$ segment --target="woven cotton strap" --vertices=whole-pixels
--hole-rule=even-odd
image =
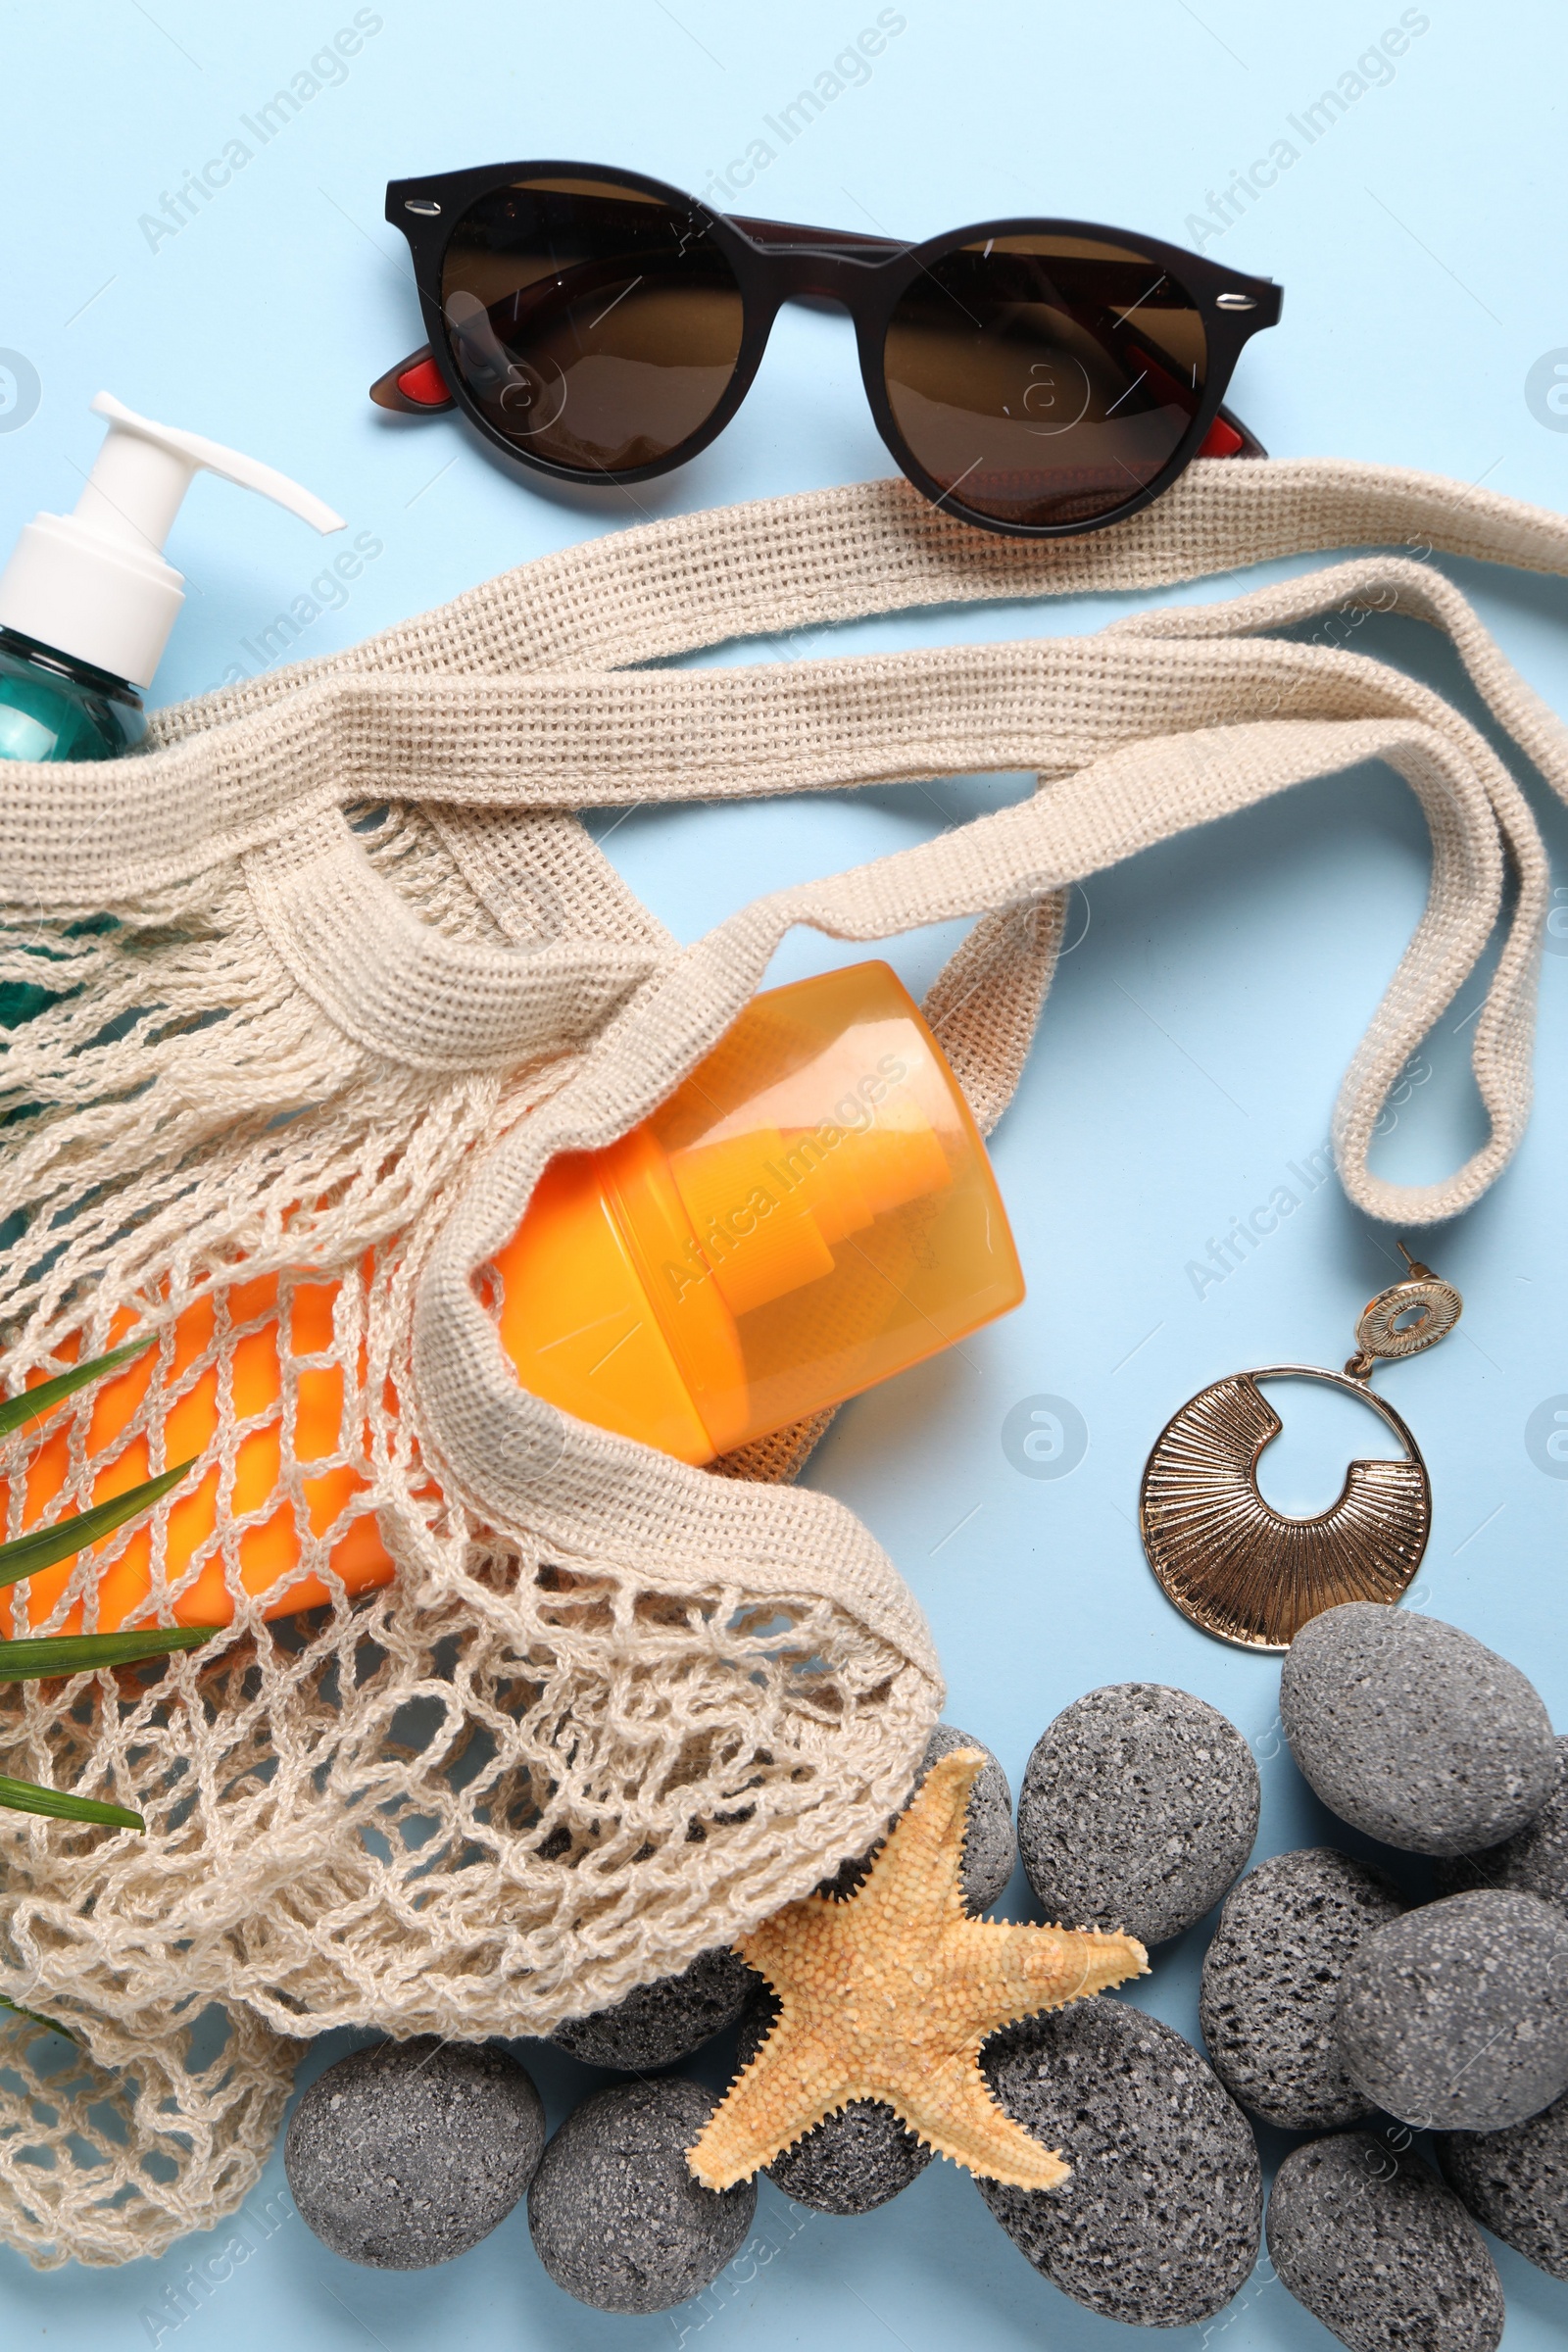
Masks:
[[[416,1067],[506,1066],[582,1042],[647,974],[658,949],[567,944],[472,953],[429,937],[373,874],[334,813],[346,801],[379,794],[470,808],[576,808],[780,792],[1028,765],[1076,782],[1028,820],[884,862],[852,885],[844,937],[871,938],[935,916],[1020,904],[1174,832],[1359,757],[1389,757],[1420,793],[1434,833],[1433,890],[1426,917],[1346,1081],[1334,1130],[1346,1189],[1369,1214],[1414,1223],[1448,1217],[1474,1200],[1515,1149],[1528,1110],[1530,979],[1547,886],[1539,837],[1515,786],[1479,735],[1440,698],[1356,655],[1255,638],[1316,612],[1364,605],[1410,612],[1449,631],[1489,708],[1556,789],[1568,794],[1568,735],[1498,653],[1455,590],[1426,565],[1376,558],[1217,607],[1131,617],[1101,637],[679,674],[596,668],[751,631],[794,629],[880,606],[1173,579],[1335,538],[1388,536],[1553,570],[1568,567],[1568,530],[1556,517],[1436,479],[1377,468],[1299,463],[1198,466],[1171,496],[1114,532],[1040,547],[983,538],[889,483],[683,519],[546,560],[345,656],[263,680],[170,715],[151,758],[94,772],[70,796],[22,788],[0,810],[0,888],[21,905],[88,913],[254,850],[255,889],[270,935],[302,982],[351,1036]],[[1474,1037],[1474,1070],[1493,1129],[1486,1146],[1445,1183],[1393,1187],[1366,1170],[1368,1140],[1401,1060],[1461,985],[1497,914],[1504,850],[1520,883],[1510,937]],[[738,1004],[734,986],[700,1011],[703,964],[673,985],[686,1013],[660,1081]],[[839,902],[796,898],[755,910],[769,945],[791,920],[839,926]],[[741,935],[732,925],[704,954],[723,963]]]

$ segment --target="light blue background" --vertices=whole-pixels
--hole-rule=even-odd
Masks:
[[[599,499],[544,491],[491,459],[455,420],[401,424],[367,404],[368,382],[422,337],[402,242],[380,220],[386,176],[538,154],[631,164],[698,190],[876,17],[870,0],[675,0],[544,6],[384,0],[363,53],[191,222],[153,246],[138,221],[352,20],[349,0],[283,0],[243,13],[188,0],[0,8],[7,89],[0,337],[38,370],[38,413],[0,439],[0,536],[73,498],[99,440],[85,404],[99,388],[291,471],[385,545],[343,606],[311,624],[300,654],[346,644],[520,561],[649,516],[887,472],[839,318],[787,311],[740,418],[688,471]],[[1015,1784],[1038,1732],[1073,1696],[1107,1680],[1164,1678],[1226,1708],[1257,1746],[1266,1793],[1259,1853],[1341,1836],[1278,1751],[1276,1667],[1208,1642],[1162,1601],[1132,1524],[1141,1460],[1167,1413],[1208,1379],[1260,1360],[1342,1361],[1357,1308],[1391,1274],[1391,1249],[1327,1183],[1241,1268],[1200,1299],[1186,1266],[1325,1137],[1336,1084],[1421,907],[1428,849],[1409,794],[1374,769],[1179,841],[1089,885],[1021,1093],[994,1145],[1031,1287],[1018,1315],[844,1412],[808,1475],[862,1512],[930,1611],[951,1683],[950,1716],[996,1747]],[[1250,348],[1232,399],[1274,453],[1346,455],[1432,468],[1556,508],[1568,488],[1568,442],[1526,406],[1527,371],[1568,341],[1561,104],[1568,26],[1554,6],[1433,0],[1410,51],[1209,250],[1285,283],[1284,324]],[[1063,212],[1194,242],[1190,219],[1399,18],[1393,0],[1319,0],[1311,10],[1152,0],[1095,10],[1006,0],[904,0],[905,24],[870,74],[768,166],[740,208],[917,237],[989,214]],[[1071,2305],[1030,2270],[955,2169],[938,2163],[897,2203],[860,2222],[796,2217],[765,2184],[758,2219],[778,2250],[672,2319],[608,2320],[559,2294],[532,2257],[521,2213],[455,2267],[392,2278],[337,2262],[293,2220],[165,2342],[186,2352],[465,2344],[773,2352],[807,2341],[916,2352],[1100,2352],[1141,2339]],[[1415,1426],[1433,1467],[1437,1517],[1417,1600],[1525,1663],[1568,1727],[1561,1545],[1568,1488],[1526,1454],[1528,1415],[1568,1387],[1561,1165],[1568,1137],[1568,895],[1542,979],[1539,1107],[1525,1149],[1489,1200],[1426,1251],[1467,1294],[1459,1334],[1381,1384]],[[685,939],[764,890],[923,836],[1026,787],[1016,778],[628,818],[607,832],[609,854]],[[199,484],[170,544],[191,595],[156,690],[170,700],[214,683],[320,569],[323,550],[294,521],[219,484]],[[0,2259],[0,2328],[8,2343],[123,2352],[152,2340],[141,2315],[227,2231],[123,2272],[39,2275]],[[1388,1168],[1434,1173],[1472,1148],[1479,1113],[1463,1061],[1477,984],[1443,1021],[1382,1149]],[[1524,674],[1568,711],[1568,587],[1447,564]],[[906,617],[839,631],[792,655],[1097,629],[1119,608],[1106,601]],[[1059,1481],[1019,1476],[999,1438],[1008,1408],[1041,1393],[1069,1397],[1089,1427],[1087,1457]],[[1287,1508],[1317,1508],[1336,1493],[1351,1437],[1297,1400],[1267,1485]],[[1329,2341],[1264,2270],[1219,2323],[1169,2339],[1258,2352]],[[1564,2343],[1568,2289],[1495,2247],[1509,2301],[1508,2352]],[[1163,1951],[1138,1999],[1192,2034],[1203,1929]],[[1467,698],[1446,650],[1409,624],[1370,620],[1356,643]],[[953,944],[927,933],[893,951],[918,988]],[[590,2078],[551,2058],[538,2068],[556,2121]],[[779,977],[838,959],[808,937],[780,954]],[[1568,824],[1537,783],[1533,796],[1560,871]],[[277,2156],[252,2208],[283,2186]]]

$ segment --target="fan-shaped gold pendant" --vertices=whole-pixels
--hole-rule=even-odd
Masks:
[[[1417,1574],[1431,1525],[1431,1490],[1425,1463],[1405,1421],[1367,1384],[1376,1359],[1414,1353],[1446,1336],[1462,1310],[1459,1293],[1411,1260],[1411,1277],[1372,1299],[1357,1325],[1358,1351],[1342,1371],[1291,1364],[1235,1374],[1205,1389],[1183,1405],[1162,1431],[1146,1464],[1140,1498],[1140,1528],[1152,1570],[1172,1601],[1206,1632],[1243,1646],[1279,1652],[1309,1618],[1345,1601],[1396,1602]],[[1256,1384],[1280,1378],[1304,1378],[1347,1390],[1377,1412],[1404,1449],[1404,1459],[1354,1459],[1336,1502],[1312,1519],[1292,1518],[1271,1508],[1258,1490],[1255,1473],[1262,1451],[1283,1426]]]

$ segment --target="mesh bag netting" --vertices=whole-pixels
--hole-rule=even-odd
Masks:
[[[48,1426],[61,1468],[47,1517],[170,1465],[197,1404],[211,1527],[172,1546],[177,1494],[37,1592],[14,1588],[15,1631],[86,1624],[118,1569],[141,1561],[149,1625],[221,1589],[229,1623],[199,1652],[0,1692],[0,1772],[138,1808],[145,1836],[0,1813],[0,1987],[77,2035],[75,2050],[20,2017],[0,2047],[0,2230],[41,2261],[148,2255],[240,2202],[274,2137],[302,2038],[344,2025],[466,2037],[547,2032],[729,1940],[870,1843],[906,1792],[943,1695],[928,1631],[890,1560],[841,1504],[790,1482],[823,1424],[787,1431],[702,1472],[564,1417],[520,1391],[500,1349],[486,1270],[553,1152],[606,1144],[662,1100],[734,1019],[792,923],[857,942],[962,915],[979,917],[926,1007],[984,1128],[1009,1100],[1050,980],[1069,883],[1178,830],[1367,758],[1388,760],[1419,795],[1434,838],[1431,901],[1342,1091],[1335,1141],[1346,1188],[1368,1212],[1422,1223],[1474,1200],[1516,1146],[1528,1105],[1531,1001],[1547,883],[1534,819],[1501,760],[1442,699],[1365,657],[1270,634],[1320,610],[1398,609],[1448,629],[1497,718],[1558,791],[1568,780],[1564,736],[1428,561],[1432,545],[1560,571],[1568,536],[1556,518],[1431,479],[1347,466],[1201,464],[1160,504],[1113,532],[1047,546],[986,539],[890,483],[679,519],[531,564],[360,648],[162,714],[144,754],[107,767],[9,767],[0,815],[0,980],[43,987],[43,1009],[10,1033],[0,1082],[0,1343],[11,1392],[137,1332],[158,1339],[139,1405],[108,1438],[84,1390]],[[683,950],[629,896],[572,809],[1019,768],[1042,778],[1031,799],[834,880],[778,892]],[[1421,537],[1422,554],[1370,558],[1232,603],[1138,616],[1093,638],[691,671],[658,665],[683,649],[909,605],[1167,582],[1298,549]],[[1442,1185],[1394,1187],[1366,1166],[1373,1125],[1405,1057],[1477,961],[1506,906],[1508,926],[1474,1043],[1489,1141]],[[256,1546],[286,1526],[316,1605],[268,1622]],[[35,1434],[0,1453],[10,1535],[27,1524]],[[385,1548],[395,1580],[354,1596],[341,1573],[358,1544]],[[327,1397],[337,1442],[300,1467],[296,1429]]]

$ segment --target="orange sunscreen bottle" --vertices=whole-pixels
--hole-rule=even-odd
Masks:
[[[649,1119],[605,1151],[561,1155],[545,1169],[515,1236],[495,1260],[499,1335],[523,1386],[571,1414],[698,1465],[850,1396],[936,1352],[1022,1300],[1023,1279],[994,1176],[968,1107],[918,1009],[886,963],[870,961],[759,995],[696,1070]],[[215,1460],[161,1507],[163,1582],[203,1566],[172,1608],[178,1622],[224,1622],[231,1614],[220,1542],[226,1525],[242,1583],[273,1617],[320,1603],[328,1589],[301,1558],[311,1541],[351,1592],[388,1582],[393,1572],[342,1444],[342,1374],[328,1358],[335,1285],[294,1282],[283,1304],[270,1278],[230,1292],[226,1314],[240,1336],[167,1410],[165,1459],[201,1456],[218,1432],[218,1379],[228,1379],[242,1433],[229,1465]],[[106,1456],[92,1498],[104,1500],[149,1474],[146,1439],[132,1431],[152,1378],[150,1354],[94,1391],[87,1457]],[[146,1525],[105,1540],[95,1625],[108,1631],[143,1617],[154,1580],[154,1530]],[[23,1524],[31,1526],[65,1483],[70,1459],[63,1426],[31,1457]],[[178,1318],[172,1381],[212,1351],[215,1308],[209,1299]],[[39,1627],[73,1572],[68,1562],[30,1580],[29,1621]]]
[[[921,1014],[886,963],[866,962],[758,996],[707,1058],[648,1120],[605,1152],[561,1156],[545,1171],[514,1240],[499,1254],[501,1339],[525,1387],[582,1417],[698,1464],[854,1395],[930,1355],[1021,1301],[1024,1284],[995,1180],[971,1114]]]

